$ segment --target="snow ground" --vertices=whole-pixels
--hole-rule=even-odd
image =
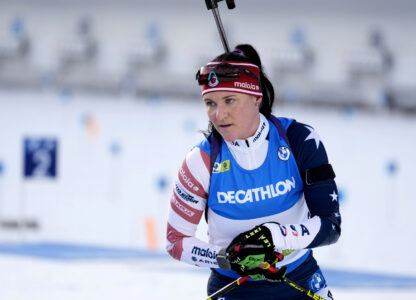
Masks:
[[[209,271],[195,268],[162,256],[158,257],[150,257],[122,259],[78,259],[74,260],[48,259],[8,254],[1,254],[0,259],[0,300],[43,300],[48,299],[71,300],[76,299],[80,300],[147,299],[177,299],[183,300],[204,299],[206,283]],[[331,288],[336,300],[359,299],[379,300],[390,299],[416,299],[416,286],[385,288],[372,287],[356,289],[349,287],[340,287],[339,282]]]

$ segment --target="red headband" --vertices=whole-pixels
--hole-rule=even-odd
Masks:
[[[241,93],[258,96],[262,96],[261,88],[257,79],[244,72],[242,72],[239,77],[239,78],[233,81],[225,81],[221,82],[218,80],[212,80],[207,84],[202,84],[202,97],[206,94],[211,92],[224,91],[236,92]],[[217,64],[226,63],[240,67],[249,71],[255,75],[260,79],[260,71],[258,66],[254,64],[242,62],[230,61],[211,61],[206,65],[212,65]]]

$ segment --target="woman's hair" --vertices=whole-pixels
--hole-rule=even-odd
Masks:
[[[224,53],[220,55],[213,59],[213,61],[237,61],[246,62],[254,64],[258,66],[260,70],[260,77],[259,84],[260,84],[263,96],[262,102],[260,106],[260,111],[266,118],[270,117],[274,100],[275,95],[273,86],[268,78],[264,74],[260,58],[257,52],[251,45],[247,44],[241,44],[236,46],[233,52]],[[208,132],[205,132],[205,134],[213,133],[216,137],[220,137],[219,133],[216,130],[212,123],[210,121],[208,128]]]

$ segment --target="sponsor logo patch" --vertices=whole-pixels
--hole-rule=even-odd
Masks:
[[[245,82],[241,82],[235,81],[234,83],[234,87],[244,88],[254,90],[258,90],[260,89],[259,86],[251,83]]]
[[[211,71],[208,77],[208,84],[210,87],[214,87],[218,85],[219,83],[219,81],[217,76],[215,72],[213,71]]]
[[[198,203],[199,201],[194,198],[195,197],[191,195],[182,189],[180,187],[177,183],[175,186],[175,189],[179,197],[184,200],[190,202],[194,203]]]
[[[192,190],[197,192],[199,189],[191,180],[190,176],[187,175],[185,170],[181,167],[179,171],[179,173],[185,184]]]
[[[308,280],[309,284],[309,287],[311,291],[316,292],[326,287],[326,283],[324,278],[319,269],[317,272],[313,274],[311,278]]]
[[[217,255],[216,250],[212,251],[208,248],[206,248],[206,249],[195,246],[194,246],[191,253],[195,255],[202,256],[200,257],[205,257],[209,258],[216,259]]]
[[[220,173],[225,172],[230,170],[230,160],[227,160],[220,163],[215,163],[212,172],[215,173]]]
[[[296,185],[294,177],[287,179],[283,181],[280,181],[275,184],[271,184],[261,187],[244,190],[221,192],[217,192],[217,197],[218,203],[228,203],[233,204],[238,203],[243,204],[249,202],[271,199],[289,193]]]
[[[281,146],[278,150],[278,156],[280,160],[285,161],[289,160],[290,155],[290,151],[287,147],[283,146]]]
[[[266,126],[266,124],[267,123],[263,122],[259,132],[257,134],[254,138],[253,141],[253,143],[255,143],[261,135],[261,134],[265,128]]]
[[[192,254],[200,257],[198,257],[192,256],[192,260],[195,262],[208,264],[213,265],[218,265],[215,259],[216,259],[217,255],[216,251],[212,251],[208,248],[204,249],[196,246],[194,246],[191,253]]]
[[[177,208],[185,214],[190,217],[194,216],[195,213],[192,211],[188,209],[184,206],[178,201],[173,197],[172,197],[174,204]]]

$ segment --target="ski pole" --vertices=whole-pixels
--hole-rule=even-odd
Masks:
[[[246,277],[241,277],[228,284],[222,288],[210,295],[206,300],[215,300],[239,286],[245,282],[249,279],[250,279],[250,276],[244,276]],[[290,279],[286,277],[285,277],[281,280],[286,283],[292,287],[305,294],[309,297],[316,300],[326,300],[315,293],[310,290],[303,287],[297,283]],[[276,269],[269,265],[269,267],[265,268],[271,272],[275,273],[278,272]]]
[[[285,282],[294,288],[310,297],[311,298],[317,300],[326,300],[315,293],[310,290],[303,287],[297,283],[292,280],[291,280],[285,276],[285,277],[282,278],[282,281]],[[273,273],[277,273],[279,271],[265,261],[264,263],[260,265],[260,267],[269,271]]]
[[[326,300],[310,290],[303,287],[288,278],[284,277],[286,278],[283,278],[283,281],[287,283],[294,288],[310,297],[311,298],[317,300]]]
[[[250,276],[244,276],[246,277],[241,277],[228,284],[215,292],[209,296],[208,297],[206,300],[213,300],[217,299],[225,294],[229,292],[249,279],[250,279]]]
[[[227,53],[230,52],[229,44],[228,43],[222,23],[218,8],[218,2],[223,0],[205,0],[206,4],[208,10],[212,10],[215,21],[219,32],[224,49]],[[235,8],[235,5],[234,0],[226,0],[228,8],[231,9]]]
[[[215,300],[239,286],[251,278],[250,276],[246,276],[244,277],[240,277],[237,279],[218,290],[209,296],[206,300]],[[231,266],[228,261],[228,260],[225,259],[226,255],[225,253],[225,249],[221,249],[221,250],[218,255],[219,255],[220,259],[218,261],[220,267],[224,269],[231,270]],[[266,269],[270,267],[271,267],[269,263],[264,262],[259,265],[260,268]],[[275,270],[270,272],[276,272],[278,271],[274,268],[272,269]]]
[[[206,300],[212,300],[217,299],[223,295],[229,292],[238,286],[239,286],[248,280],[251,276],[244,276],[246,277],[241,277],[237,279],[215,292],[209,296]],[[281,280],[302,293],[313,299],[318,300],[326,300],[310,290],[303,287],[294,281],[290,279],[285,276]],[[222,268],[220,269],[231,270],[231,266],[227,258],[227,254],[224,249],[221,249],[217,256],[218,265]],[[257,266],[261,268],[269,271],[273,273],[277,273],[279,271],[267,262],[263,262]]]

